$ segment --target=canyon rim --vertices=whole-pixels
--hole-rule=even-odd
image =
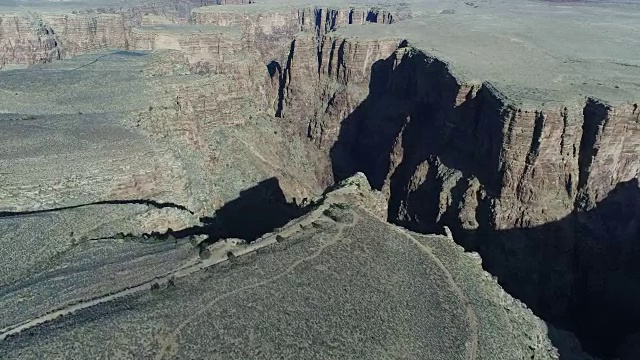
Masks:
[[[125,358],[272,358],[288,354],[298,358],[637,359],[640,330],[640,62],[640,5],[632,1],[353,1],[254,0],[64,1],[25,0],[0,3],[0,253],[0,348],[10,358],[36,358],[40,351],[54,356]],[[368,320],[365,312],[379,312],[380,318]]]

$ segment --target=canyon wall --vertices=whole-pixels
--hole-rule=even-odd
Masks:
[[[365,48],[355,49],[360,44],[331,36],[331,31],[342,25],[361,25],[382,26],[393,22],[393,15],[387,11],[373,8],[337,8],[325,7],[285,8],[262,8],[258,5],[248,10],[242,7],[203,7],[192,10],[193,25],[212,26],[227,29],[241,29],[242,34],[237,46],[248,52],[258,52],[270,75],[270,83],[265,87],[271,96],[269,104],[288,136],[306,135],[315,141],[308,143],[308,155],[312,153],[316,180],[323,188],[333,183],[330,159],[322,154],[327,152],[339,128],[339,119],[347,114],[349,110],[332,113],[326,111],[336,108],[328,105],[327,101],[337,101],[357,105],[366,98],[369,74],[368,69],[375,60],[389,54],[398,45],[396,40],[371,41]],[[314,118],[314,124],[297,121],[301,118]],[[313,103],[309,100],[322,98],[326,100],[324,104]],[[340,90],[348,83],[351,90],[348,94]],[[295,113],[295,117],[284,116],[283,111]],[[360,67],[362,71],[353,71],[354,67]],[[330,75],[320,77],[321,73]],[[310,132],[319,132],[312,136]]]
[[[330,8],[314,7],[281,9],[256,5],[252,5],[252,10],[246,11],[234,5],[252,4],[253,0],[219,0],[211,2],[198,0],[174,0],[159,2],[149,2],[127,7],[90,9],[70,12],[31,12],[0,15],[0,66],[44,63],[85,53],[103,48],[136,49],[132,41],[132,29],[144,25],[186,24],[192,19],[195,24],[212,24],[222,26],[237,25],[244,29],[243,45],[259,49],[266,58],[273,58],[281,51],[272,45],[287,43],[292,35],[300,31],[317,31],[320,35],[330,31],[341,25],[351,24],[382,23],[387,24],[393,22],[393,15],[387,11],[374,8]],[[215,4],[225,6],[205,6]]]
[[[640,255],[636,241],[640,234],[637,177],[640,172],[640,112],[632,102],[613,107],[595,99],[534,108],[514,104],[489,83],[465,83],[458,80],[444,62],[402,44],[394,51],[398,43],[324,37],[319,40],[320,51],[314,53],[313,41],[298,37],[292,44],[280,94],[281,116],[325,153],[334,177],[339,180],[357,171],[364,172],[373,186],[383,191],[389,198],[389,220],[421,232],[440,231],[442,224],[450,227],[458,241],[469,249],[481,252],[486,268],[499,278],[504,287],[548,319],[582,327],[585,336],[601,337],[598,341],[615,341],[635,327],[640,314],[640,283],[635,258]]]
[[[61,54],[58,45],[57,39],[52,28],[46,25],[40,20],[17,15],[3,15],[0,24],[0,68],[10,64],[28,64],[49,62],[55,59],[61,59]]]
[[[127,50],[153,50],[152,55],[145,52],[104,51],[95,57],[76,57],[77,65],[65,63],[75,71],[68,76],[71,86],[59,83],[54,92],[33,102],[32,106],[16,104],[4,106],[5,111],[28,114],[51,111],[46,102],[53,101],[56,111],[101,120],[115,127],[131,128],[133,134],[145,134],[146,138],[112,138],[101,134],[97,138],[114,142],[118,148],[134,157],[122,163],[112,161],[112,152],[93,157],[97,164],[93,172],[83,173],[84,167],[78,166],[78,173],[72,171],[66,176],[54,171],[42,171],[40,177],[27,177],[24,172],[29,166],[24,162],[32,161],[31,168],[50,166],[44,157],[7,158],[6,167],[12,169],[0,195],[4,199],[2,211],[35,211],[111,200],[146,199],[177,204],[191,210],[199,216],[208,216],[253,183],[276,175],[287,199],[302,199],[320,191],[305,149],[297,139],[283,143],[279,126],[267,114],[273,112],[275,100],[270,94],[279,81],[271,79],[260,52],[249,46],[242,46],[243,29],[238,26],[223,26],[196,24],[175,23],[162,11],[121,11],[108,9],[63,15],[43,15],[36,19],[42,26],[40,37],[49,37],[59,45],[51,45],[52,57],[43,59],[37,48],[28,47],[15,55],[28,54],[29,58],[4,58],[8,64],[46,62],[103,47]],[[141,152],[128,143],[150,147],[172,160],[163,160],[166,166],[154,167],[156,157],[139,156]],[[136,26],[122,25],[125,14],[137,14]],[[28,27],[19,25],[15,37],[28,38]],[[37,82],[31,88],[16,90],[15,95],[41,90]],[[59,72],[52,71],[40,79],[45,83]],[[57,118],[40,115],[39,120],[57,123]],[[64,41],[64,52],[59,40],[70,35],[74,42]],[[59,99],[73,98],[73,103],[58,102]],[[92,26],[87,33],[82,32],[86,23]],[[70,150],[73,156],[88,157]],[[15,86],[11,83],[5,83],[7,89]],[[74,131],[76,124],[72,123],[69,131]],[[84,108],[90,103],[97,108]],[[77,159],[73,163],[85,163]]]
[[[265,62],[275,60],[281,65],[287,59],[283,57],[283,47],[287,46],[293,36],[300,32],[308,32],[321,36],[342,25],[355,24],[361,25],[370,23],[389,24],[393,22],[393,16],[389,11],[372,8],[333,8],[329,7],[275,8],[256,5],[249,10],[239,7],[230,6],[218,7],[204,7],[192,10],[192,21],[196,24],[207,24],[221,26],[234,26],[243,28],[242,45],[248,48],[257,49],[263,56]]]
[[[356,109],[365,99],[369,91],[369,73],[372,66],[377,60],[386,56],[397,47],[398,41],[388,40],[357,41],[326,35],[318,42],[313,34],[301,34],[292,41],[281,78],[276,109],[276,116],[281,117],[291,131],[309,138],[314,147],[327,155],[331,147],[338,138],[341,127],[340,122]],[[322,175],[321,180],[326,186],[334,182],[332,158],[326,156],[318,165],[318,173]]]
[[[142,24],[173,23],[186,23],[193,8],[202,5],[200,0],[175,0],[168,2],[155,2],[145,3],[127,8],[116,8],[75,11],[71,13],[60,12],[0,14],[0,67],[11,65],[28,65],[36,63],[44,63],[81,54],[100,49],[108,48],[131,49],[131,29]]]
[[[131,123],[149,136],[175,149],[180,162],[190,169],[183,203],[201,215],[210,213],[230,198],[215,187],[241,166],[257,180],[266,173],[279,175],[285,192],[305,195],[361,170],[372,185],[388,197],[388,220],[425,233],[441,231],[443,224],[451,228],[458,243],[481,254],[486,268],[498,277],[504,287],[547,319],[579,325],[582,320],[588,336],[617,337],[632,331],[640,319],[640,284],[637,264],[640,215],[637,177],[640,170],[640,110],[634,102],[613,106],[593,98],[536,107],[513,103],[489,82],[467,84],[456,77],[446,63],[411,47],[401,39],[362,39],[342,37],[333,32],[339,26],[394,23],[394,15],[384,10],[328,7],[276,8],[225,6],[198,7],[202,2],[188,1],[177,7],[93,12],[35,17],[6,15],[0,25],[0,58],[3,65],[46,62],[105,47],[165,51],[158,61],[144,70],[165,93],[130,116]],[[299,148],[281,144],[281,138],[303,140]],[[173,76],[185,76],[186,81],[162,82]],[[297,156],[307,161],[289,161]],[[191,24],[185,24],[190,12]]]

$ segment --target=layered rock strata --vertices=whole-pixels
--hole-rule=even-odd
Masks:
[[[257,4],[248,9],[243,7],[236,6],[214,7],[204,7],[196,9],[192,12],[192,21],[196,24],[210,24],[220,26],[239,26],[244,29],[242,44],[246,47],[259,50],[265,61],[276,60],[283,66],[286,59],[282,57],[282,50],[290,41],[291,37],[301,31],[314,33],[320,36],[333,30],[339,26],[352,24],[361,25],[373,23],[378,24],[389,24],[393,22],[393,15],[389,11],[375,8],[334,7],[271,7],[261,4]]]
[[[35,12],[0,15],[0,67],[11,65],[25,65],[48,62],[106,48],[132,49],[131,40],[131,32],[133,28],[145,24],[187,23],[191,9],[203,4],[198,0],[176,0],[171,2],[144,3],[125,8],[102,8],[68,12]]]
[[[394,22],[395,17],[386,10],[320,7],[266,7],[258,4],[247,9],[231,5],[199,8],[192,11],[192,24],[173,28],[171,24],[187,21],[156,11],[129,17],[113,12],[27,18],[17,15],[2,23],[4,45],[4,64],[45,62],[102,47],[166,51],[166,58],[143,70],[165,92],[141,111],[138,107],[127,121],[151,137],[175,148],[179,158],[190,170],[186,188],[198,189],[182,198],[203,214],[221,206],[233,196],[215,187],[225,179],[223,168],[259,169],[244,176],[256,181],[265,174],[279,173],[288,192],[303,196],[357,171],[365,171],[373,187],[385,193],[389,202],[388,219],[420,232],[440,231],[443,224],[451,228],[458,242],[482,254],[485,267],[498,277],[507,289],[549,319],[578,324],[584,320],[590,330],[622,324],[605,336],[616,337],[634,331],[640,312],[640,291],[635,262],[640,250],[634,241],[638,236],[638,193],[640,112],[636,101],[611,104],[593,97],[531,105],[513,102],[491,83],[468,81],[456,76],[445,61],[412,47],[400,38],[372,40],[338,35],[332,31],[341,26]],[[297,144],[265,149],[284,135]],[[166,75],[185,75],[190,81],[163,84]],[[308,161],[293,161],[295,171],[284,171],[296,150]],[[267,141],[246,140],[248,132]],[[246,164],[238,154],[252,154]]]
[[[318,40],[322,51],[315,53],[313,39],[297,38],[292,43],[280,97],[280,114],[325,152],[335,178],[340,179],[356,171],[365,171],[373,186],[386,193],[389,199],[389,220],[423,232],[438,231],[439,224],[451,227],[457,239],[467,247],[481,251],[487,269],[499,277],[510,291],[538,311],[554,319],[578,319],[588,313],[600,312],[607,315],[591,317],[597,323],[613,325],[618,320],[631,327],[630,314],[640,315],[637,305],[637,279],[628,276],[637,250],[633,240],[639,235],[637,204],[616,209],[609,205],[622,192],[635,199],[638,189],[632,185],[640,171],[636,154],[640,151],[640,112],[634,102],[613,106],[594,98],[550,106],[530,107],[513,103],[489,83],[466,83],[457,79],[447,64],[399,41],[362,41],[325,36]],[[624,221],[614,224],[613,218],[622,216]]]

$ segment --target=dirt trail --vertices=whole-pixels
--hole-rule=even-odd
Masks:
[[[467,348],[467,360],[474,360],[477,358],[478,346],[478,320],[469,300],[462,290],[458,285],[449,271],[436,255],[435,256],[429,247],[419,241],[403,229],[392,225],[396,232],[402,233],[406,237],[412,241],[421,250],[434,260],[437,266],[442,270],[449,285],[466,306],[466,317],[471,333],[471,342]]]
[[[0,329],[0,341],[29,329],[54,320],[62,316],[69,315],[80,310],[121,298],[143,291],[151,290],[152,286],[157,285],[165,285],[172,279],[182,278],[196,272],[228,260],[226,252],[203,260],[198,260],[197,262],[189,261],[184,265],[176,270],[170,272],[156,277],[145,282],[122,290],[117,292],[86,300],[57,309],[48,313],[32,319]],[[302,230],[303,226],[308,225],[322,216],[323,211],[329,207],[329,202],[321,205],[307,216],[304,217],[277,233],[268,234],[262,238],[246,246],[234,248],[233,252],[235,256],[239,256],[253,252],[259,249],[273,244],[277,242],[276,237],[280,235],[285,237]]]
[[[0,329],[0,341],[10,336],[83,309],[131,295],[141,291],[150,290],[154,284],[166,284],[172,279],[184,277],[201,270],[228,260],[226,253],[193,263],[189,263],[181,268],[138,285],[118,292],[68,306],[44,315],[4,329]],[[159,360],[165,358],[169,353],[177,350],[178,345],[177,341],[180,333],[185,327],[198,318],[218,302],[238,293],[252,290],[276,281],[289,274],[302,264],[320,256],[326,248],[338,242],[343,236],[345,228],[355,226],[360,218],[356,211],[350,211],[353,216],[353,222],[344,224],[337,221],[338,232],[311,255],[297,260],[282,272],[263,281],[230,291],[217,297],[205,305],[179,325],[163,343],[155,359]],[[421,250],[434,260],[436,265],[441,269],[449,285],[466,306],[466,316],[471,332],[471,341],[467,349],[467,360],[475,360],[477,356],[478,342],[478,320],[469,300],[455,281],[452,275],[444,265],[433,253],[431,249],[400,228],[390,225],[396,231],[412,241]],[[300,231],[305,227],[320,218],[324,217],[323,212],[331,205],[330,201],[321,205],[317,209],[276,233],[269,234],[257,241],[246,246],[233,249],[234,256],[239,256],[276,243],[278,235],[288,237]]]
[[[352,222],[348,224],[337,223],[338,227],[338,232],[333,236],[331,240],[321,245],[319,249],[312,254],[306,257],[297,260],[282,272],[272,277],[257,283],[242,287],[226,293],[217,297],[208,303],[195,313],[184,321],[173,331],[154,359],[159,360],[164,358],[169,348],[173,351],[177,350],[177,338],[183,328],[189,324],[194,320],[199,318],[207,311],[218,302],[228,297],[244,291],[252,290],[276,281],[290,273],[300,265],[321,255],[326,248],[336,243],[342,238],[345,227],[354,227],[360,218],[355,212],[351,212],[354,217]]]

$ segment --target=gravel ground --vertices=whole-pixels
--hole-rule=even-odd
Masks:
[[[0,348],[7,358],[39,358],[43,352],[51,358],[225,358],[313,358],[510,359],[521,358],[533,351],[526,339],[539,337],[545,340],[544,327],[531,313],[514,314],[524,326],[513,328],[512,314],[496,295],[499,288],[497,284],[481,280],[482,269],[448,239],[437,237],[418,237],[378,220],[364,211],[349,205],[333,207],[311,225],[293,232],[282,229],[284,236],[278,243],[178,280],[173,285],[94,306],[24,332],[0,343]],[[553,349],[542,339],[535,359],[553,358]],[[430,246],[436,242],[440,250],[454,253],[446,263],[440,260]],[[462,275],[474,274],[466,280]]]

